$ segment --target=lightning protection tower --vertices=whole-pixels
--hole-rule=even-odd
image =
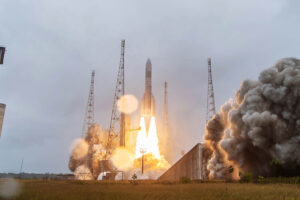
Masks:
[[[121,40],[121,52],[119,68],[118,73],[117,80],[113,102],[113,106],[110,123],[108,138],[108,141],[106,151],[106,158],[107,160],[110,156],[114,148],[112,144],[114,138],[119,137],[120,141],[120,146],[125,146],[125,114],[119,111],[117,107],[118,100],[125,94],[125,83],[124,76],[125,78],[124,64],[125,44],[125,40]]]
[[[91,76],[91,80],[89,94],[88,101],[87,105],[86,110],[83,127],[82,132],[82,138],[85,138],[87,134],[89,129],[93,126],[95,122],[94,119],[94,82],[95,72],[93,69]]]
[[[173,146],[171,140],[171,131],[169,121],[169,117],[168,100],[168,95],[167,86],[167,82],[165,82],[164,85],[164,104],[163,121],[163,127],[164,135],[166,136],[164,144],[163,152],[165,157],[169,163],[172,163],[173,159]]]
[[[169,114],[168,107],[167,88],[167,82],[165,82],[164,85],[164,109],[163,116],[164,130],[165,134],[169,134],[170,129],[169,124]]]
[[[206,123],[212,118],[216,111],[215,110],[215,101],[214,97],[213,82],[212,77],[211,62],[211,58],[208,58],[208,81],[207,98],[207,108],[206,119]]]

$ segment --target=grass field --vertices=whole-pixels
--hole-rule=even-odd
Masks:
[[[62,181],[30,180],[21,180],[22,190],[18,196],[10,199],[27,200],[65,200],[120,200],[131,200],[150,199],[173,200],[177,199],[192,200],[206,200],[233,199],[237,200],[250,199],[280,199],[284,200],[293,199],[300,199],[300,186],[293,184],[269,184],[237,183],[191,183],[189,184],[169,183],[145,182],[134,185],[127,182],[112,183],[106,182],[92,182],[70,181]]]

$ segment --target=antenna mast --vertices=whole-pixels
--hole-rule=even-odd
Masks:
[[[83,127],[82,132],[82,138],[85,138],[89,129],[93,126],[95,122],[94,119],[94,86],[95,70],[93,70],[91,76],[91,80],[89,94],[88,101],[87,105],[86,110]]]
[[[216,111],[215,110],[215,101],[214,97],[213,82],[212,77],[211,62],[211,58],[208,58],[208,81],[207,98],[207,108],[206,119],[206,123],[214,116]]]

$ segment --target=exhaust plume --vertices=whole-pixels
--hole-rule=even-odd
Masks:
[[[141,166],[142,160],[141,155],[126,148],[118,147],[118,137],[115,137],[112,143],[114,150],[110,159],[106,161],[106,148],[108,132],[103,130],[98,124],[96,124],[88,130],[86,138],[77,139],[71,146],[72,150],[69,162],[69,168],[74,174],[76,179],[81,180],[97,180],[100,173],[104,173],[111,171],[120,172],[116,178],[120,175],[121,179],[131,179],[132,175],[136,174],[139,179],[155,179],[165,170],[169,167],[169,164],[159,152],[158,147],[158,142],[156,137],[156,129],[154,119],[152,119],[152,127],[149,136],[149,141],[143,141],[139,136],[137,139],[138,143],[136,148],[145,143],[149,144],[144,159],[145,174],[141,174]],[[141,130],[140,136],[144,131],[146,135],[146,130],[142,130]]]
[[[205,162],[207,162],[207,175],[211,178],[216,178],[220,179],[229,177],[238,179],[238,172],[246,173],[250,172],[255,176],[292,176],[300,173],[300,168],[300,64],[300,60],[293,58],[287,58],[279,61],[273,66],[261,72],[257,81],[247,80],[243,81],[234,98],[229,100],[223,105],[218,113],[207,123],[204,138],[207,151]],[[228,170],[230,165],[234,167],[234,173],[229,175]]]

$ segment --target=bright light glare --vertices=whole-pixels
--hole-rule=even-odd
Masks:
[[[133,95],[128,94],[130,95],[125,95],[120,98],[117,103],[118,110],[126,114],[129,114],[135,111],[138,107],[138,102],[137,98]]]

